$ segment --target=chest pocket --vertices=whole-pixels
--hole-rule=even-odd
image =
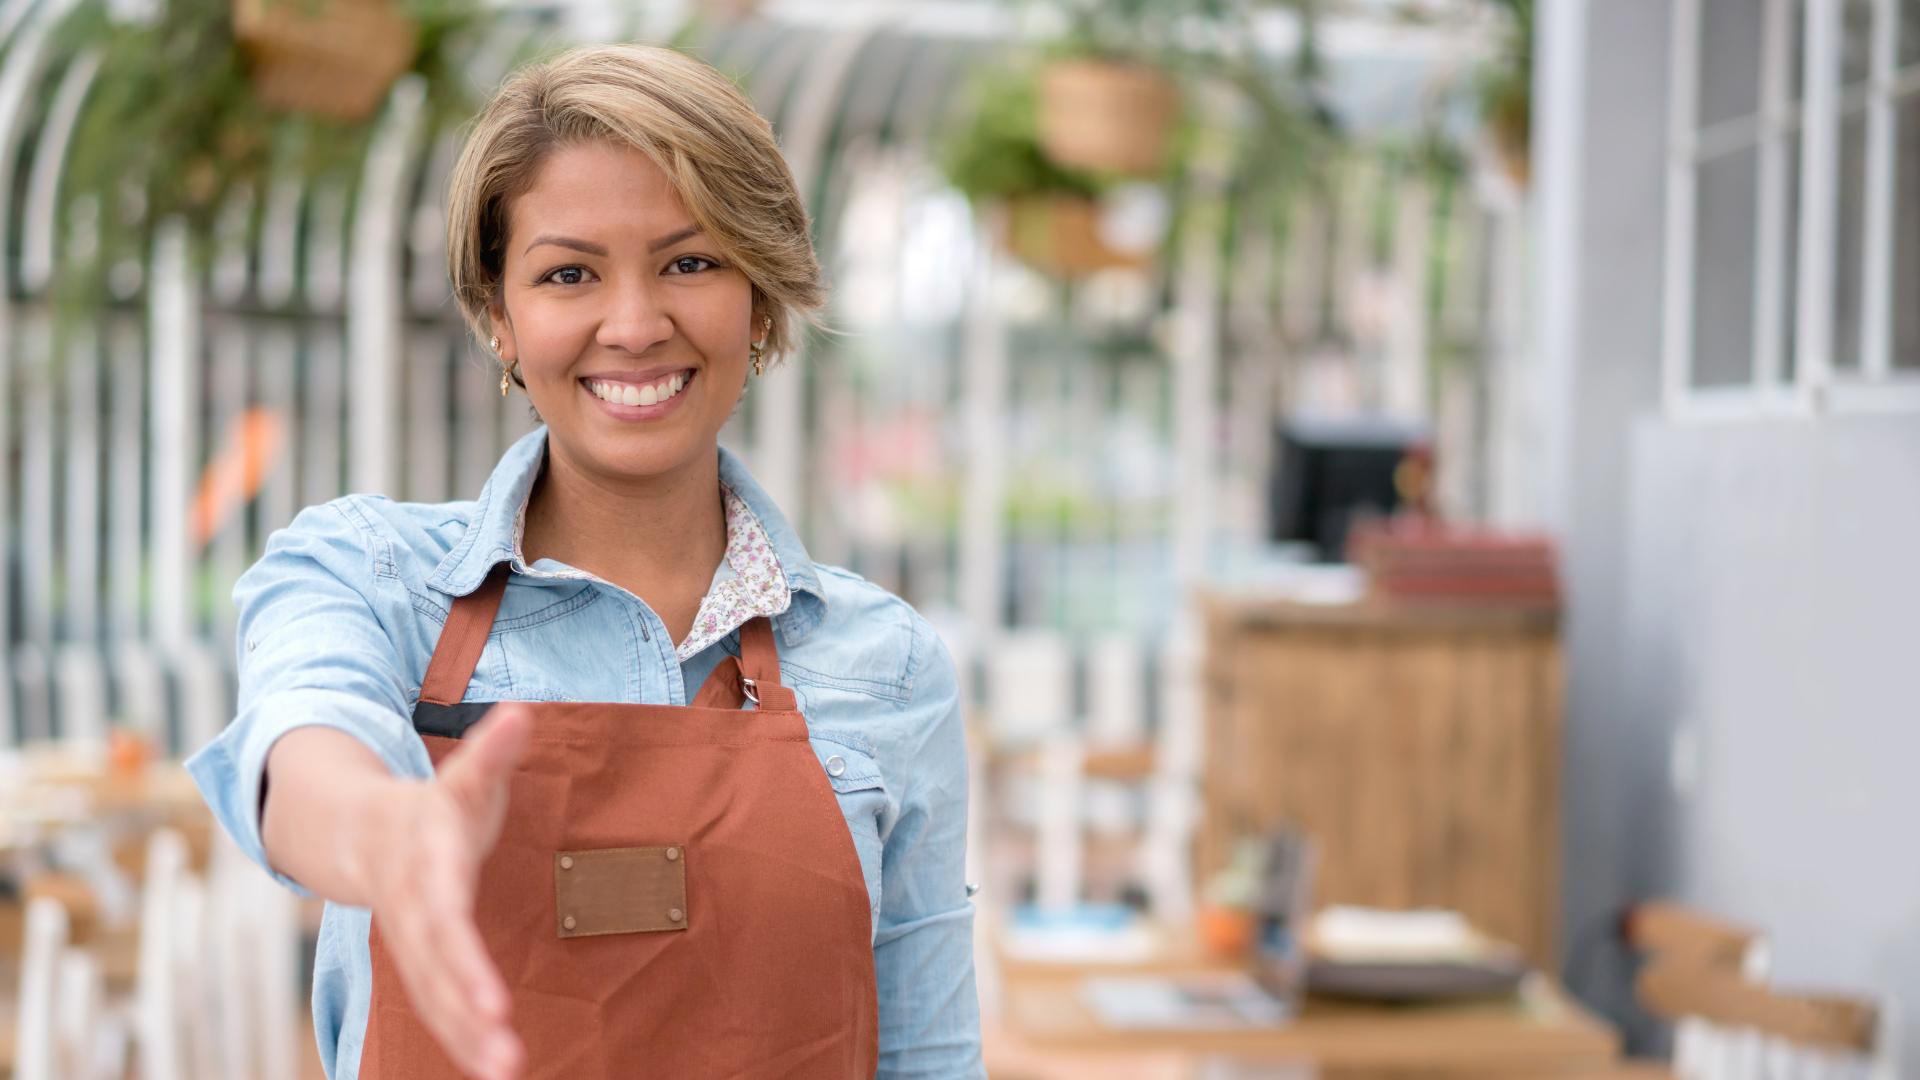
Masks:
[[[876,929],[881,899],[884,838],[893,818],[885,782],[865,740],[855,735],[813,730],[810,734],[811,746],[837,798],[852,838],[867,887],[871,926]]]

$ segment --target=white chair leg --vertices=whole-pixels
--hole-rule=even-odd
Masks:
[[[303,946],[297,897],[255,867],[248,865],[258,918],[259,942],[256,967],[259,988],[253,997],[261,1015],[254,1029],[258,1034],[258,1067],[251,1076],[291,1076],[297,1074],[301,1040],[298,1018],[303,1008],[299,977],[300,955]]]
[[[1062,732],[1049,740],[1042,751],[1039,832],[1037,850],[1037,898],[1040,907],[1056,911],[1070,909],[1081,901],[1084,855],[1082,826],[1083,750],[1076,735]]]
[[[103,978],[96,958],[83,950],[69,949],[62,958],[59,972],[58,1013],[55,1025],[66,1067],[62,1074],[78,1080],[109,1080],[101,1071],[96,1039],[103,1021]]]
[[[261,1074],[250,1064],[252,1031],[256,1023],[247,978],[247,957],[257,949],[254,901],[238,863],[244,860],[223,831],[216,840],[209,877],[207,926],[218,929],[208,935],[207,967],[211,978],[208,995],[216,1011],[214,1034],[220,1066],[218,1075],[234,1080]]]
[[[67,911],[59,902],[43,897],[29,901],[25,914],[14,1070],[14,1080],[55,1080],[63,1075],[57,1017],[61,965],[68,946],[70,927]]]
[[[139,939],[138,969],[135,996],[135,1033],[139,1066],[143,1080],[180,1080],[185,1075],[180,1036],[180,1007],[175,968],[175,947],[180,891],[188,872],[186,841],[176,830],[158,829],[149,840]]]
[[[183,1006],[176,1017],[182,1031],[183,1056],[195,1078],[220,1076],[219,1053],[215,1038],[214,1012],[217,1006],[211,983],[206,974],[207,944],[207,889],[203,882],[189,873],[181,878],[176,898],[173,964],[177,1000]]]

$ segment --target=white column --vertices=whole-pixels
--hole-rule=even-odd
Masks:
[[[13,161],[44,62],[51,31],[72,5],[73,0],[55,0],[42,5],[17,4],[0,16],[7,32],[0,37],[8,46],[0,58],[0,160]],[[15,345],[9,290],[0,289],[0,515],[12,504],[12,483],[7,463],[11,446],[10,418],[13,386],[12,355]],[[12,644],[0,630],[0,741],[10,740],[13,729],[9,654]],[[0,529],[0,617],[11,610],[8,543],[5,529]],[[0,207],[11,207],[14,169],[0,169]],[[0,259],[13,246],[9,232],[14,215],[0,211]]]
[[[1571,446],[1575,431],[1573,391],[1579,357],[1581,268],[1587,256],[1581,245],[1582,180],[1588,0],[1564,0],[1540,7],[1533,84],[1534,106],[1530,171],[1535,180],[1532,208],[1535,239],[1533,261],[1536,369],[1538,373],[1536,414],[1541,418],[1538,518],[1549,530],[1569,525]]]
[[[1171,391],[1173,398],[1173,442],[1178,480],[1173,513],[1172,558],[1182,609],[1191,606],[1190,591],[1199,585],[1206,571],[1212,532],[1214,439],[1217,422],[1216,393],[1219,333],[1217,312],[1219,244],[1217,199],[1204,192],[1191,207],[1192,219],[1182,240],[1177,278],[1171,363]]]
[[[997,207],[988,210],[978,228],[961,349],[964,475],[959,538],[959,604],[982,654],[989,651],[1001,628],[1001,599],[1005,568],[1003,507],[1005,490],[1003,432],[1007,401],[1006,333],[1000,321],[995,270],[997,254],[991,238],[997,231],[993,218],[1005,212]]]
[[[360,492],[393,493],[398,479],[398,388],[405,292],[401,269],[407,237],[407,205],[411,195],[410,176],[425,97],[425,83],[412,75],[395,86],[365,159],[352,227],[351,266],[347,292],[349,487]]]
[[[804,522],[806,470],[812,462],[804,428],[807,376],[804,348],[793,351],[783,369],[752,380],[749,403],[754,412],[755,443],[752,462],[756,479],[799,528]],[[799,74],[798,98],[792,109],[782,143],[803,202],[812,205],[820,167],[827,152],[843,87],[860,54],[878,26],[871,21],[835,36],[817,59],[805,64]]]
[[[1417,173],[1396,183],[1392,315],[1385,331],[1386,343],[1385,401],[1390,414],[1412,421],[1426,421],[1432,416],[1428,371],[1429,335],[1427,298],[1430,266],[1432,197],[1426,180]]]
[[[198,405],[201,364],[200,287],[189,252],[187,229],[180,219],[169,219],[156,228],[149,279],[151,440],[148,458],[152,529],[149,548],[151,616],[147,629],[165,651],[185,645],[193,635],[194,559],[190,534],[189,501],[198,453]]]

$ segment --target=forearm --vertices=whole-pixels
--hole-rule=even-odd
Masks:
[[[369,906],[372,902],[370,844],[383,833],[382,816],[414,781],[397,778],[371,749],[351,735],[330,727],[311,726],[294,729],[277,739],[268,755],[261,810],[261,836],[270,866],[320,897],[343,904]]]

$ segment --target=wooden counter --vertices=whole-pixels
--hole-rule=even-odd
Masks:
[[[1559,783],[1562,676],[1556,614],[1549,611],[1488,608],[1403,608],[1369,603],[1327,606],[1217,596],[1206,598],[1204,818],[1198,854],[1200,881],[1229,860],[1236,838],[1290,823],[1306,829],[1321,845],[1315,905],[1348,904],[1388,908],[1439,907],[1460,910],[1481,930],[1519,945],[1538,968],[1554,971],[1560,814]]]

